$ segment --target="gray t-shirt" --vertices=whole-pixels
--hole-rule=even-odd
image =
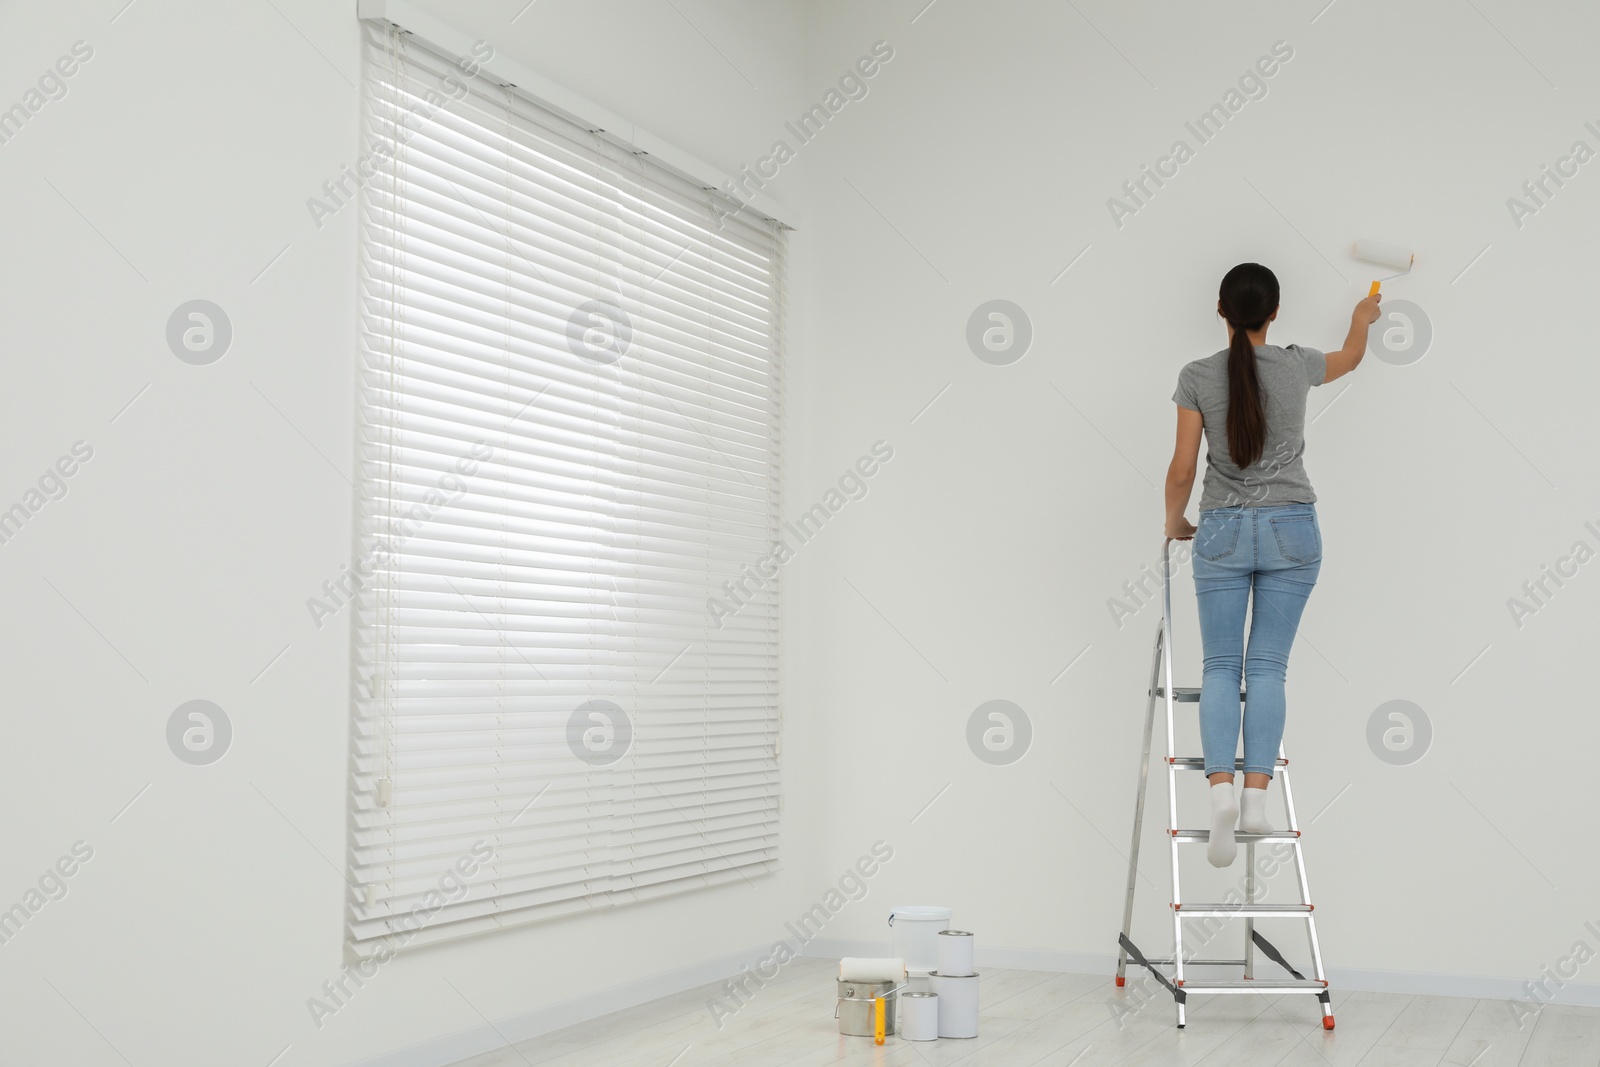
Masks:
[[[1199,510],[1235,506],[1258,507],[1294,503],[1313,503],[1317,499],[1303,466],[1305,410],[1308,388],[1322,384],[1326,373],[1325,353],[1301,346],[1257,345],[1255,351],[1267,425],[1265,447],[1258,461],[1242,471],[1231,460],[1227,442],[1226,421],[1228,410],[1228,349],[1188,363],[1181,369],[1173,399],[1178,405],[1201,412],[1207,444],[1206,468]]]

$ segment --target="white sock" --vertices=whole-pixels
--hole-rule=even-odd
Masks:
[[[1250,833],[1267,833],[1273,831],[1266,813],[1266,789],[1246,786],[1241,793],[1241,806],[1238,827],[1241,832]]]
[[[1216,867],[1230,866],[1236,857],[1235,826],[1239,811],[1231,782],[1220,782],[1210,785],[1211,810],[1212,815],[1207,854],[1209,862]]]

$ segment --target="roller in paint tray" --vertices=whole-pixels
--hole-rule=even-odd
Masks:
[[[1366,239],[1362,239],[1355,242],[1354,253],[1357,258],[1370,263],[1395,269],[1399,273],[1372,281],[1369,296],[1376,295],[1380,290],[1380,281],[1410,273],[1416,255],[1410,250],[1397,245]]]

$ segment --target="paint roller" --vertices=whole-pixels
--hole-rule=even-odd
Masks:
[[[907,979],[904,958],[855,958],[847,957],[840,960],[839,980],[847,982],[865,983],[890,982],[901,983]]]
[[[1354,253],[1357,258],[1370,263],[1395,269],[1399,273],[1372,281],[1368,296],[1379,294],[1381,281],[1409,273],[1415,258],[1414,253],[1402,247],[1384,242],[1362,239],[1355,242]]]

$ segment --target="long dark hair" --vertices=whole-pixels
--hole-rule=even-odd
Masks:
[[[1255,464],[1264,450],[1267,430],[1265,411],[1254,351],[1248,333],[1262,328],[1279,305],[1279,284],[1274,272],[1262,265],[1248,261],[1235,266],[1222,279],[1219,292],[1219,312],[1233,328],[1228,361],[1229,403],[1226,425],[1227,444],[1232,461],[1241,470]]]

